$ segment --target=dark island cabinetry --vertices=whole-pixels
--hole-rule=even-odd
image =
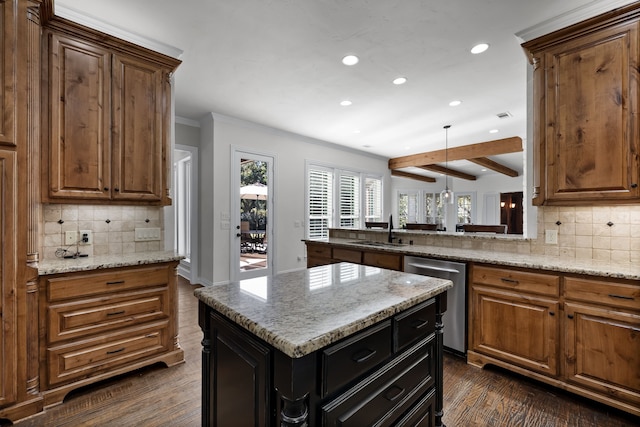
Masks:
[[[251,327],[257,325],[222,309],[217,309],[200,298],[199,323],[203,333],[202,426],[250,425],[255,426],[442,426],[442,315],[446,308],[446,290],[440,289],[425,300],[408,302],[408,306],[376,317],[376,321],[354,329],[353,322],[333,332],[331,338],[324,336],[313,338],[323,344],[300,347],[292,355],[274,334],[264,338],[263,330],[254,333]],[[389,272],[399,276],[405,273]]]

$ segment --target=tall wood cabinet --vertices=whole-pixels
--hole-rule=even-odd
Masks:
[[[43,120],[45,132],[43,152],[43,200],[47,202],[99,203],[105,201],[131,203],[170,204],[167,177],[170,124],[170,76],[180,61],[136,46],[60,18],[55,18],[46,27],[43,48],[43,66],[44,86],[48,88],[43,105]]]
[[[638,112],[640,71],[637,66],[640,60],[639,30],[640,22],[640,2],[622,8],[528,42],[523,45],[529,55],[534,68],[533,108],[534,130],[534,205],[582,205],[632,203],[640,203],[640,141]]]

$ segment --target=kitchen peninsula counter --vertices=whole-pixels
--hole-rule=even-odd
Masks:
[[[382,244],[373,246],[367,243],[372,240],[370,234],[368,239],[353,239],[332,237],[327,241],[307,241],[314,244],[324,244],[337,247],[365,249],[398,254],[461,261],[517,267],[586,275],[623,279],[640,280],[640,265],[626,262],[602,261],[587,259],[575,259],[546,255],[489,250],[405,244],[411,237],[400,232],[394,235],[403,239],[403,244],[386,245]],[[495,238],[483,236],[482,238]]]
[[[436,425],[440,424],[442,413],[442,314],[446,309],[446,290],[453,286],[451,281],[347,263],[324,266],[197,289],[194,293],[200,301],[200,324],[205,336],[203,343],[203,425],[253,425],[256,420],[266,421],[265,425],[334,425],[338,417],[346,417],[353,422],[365,424],[383,418],[411,421],[422,410],[430,410]],[[367,401],[373,394],[385,402]]]

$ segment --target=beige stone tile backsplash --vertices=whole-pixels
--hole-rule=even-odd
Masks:
[[[461,236],[454,236],[427,234],[413,237],[414,244],[421,245],[504,252],[511,252],[521,254],[538,254],[570,259],[611,261],[616,262],[640,262],[640,205],[626,205],[611,207],[538,207],[537,237],[521,241],[497,239],[465,239]],[[558,230],[558,244],[545,244],[545,230]],[[351,230],[340,230],[331,232],[331,237],[355,238],[355,233]]]
[[[52,259],[56,257],[56,249],[68,247],[64,243],[64,231],[91,230],[93,235],[93,244],[80,246],[80,252],[90,255],[113,255],[140,252],[156,251],[164,248],[164,241],[134,242],[134,228],[160,228],[162,237],[164,228],[163,222],[162,207],[130,206],[79,205],[55,204],[44,204],[43,209],[43,233],[41,241],[43,246],[42,259]]]

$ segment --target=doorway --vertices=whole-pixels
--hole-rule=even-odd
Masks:
[[[507,234],[523,234],[523,192],[511,192],[509,193],[500,193],[500,215],[501,219],[500,224],[507,224]]]
[[[173,193],[174,251],[186,257],[179,262],[178,273],[193,283],[197,282],[197,267],[198,254],[197,250],[198,234],[198,201],[197,197],[198,191],[198,148],[186,145],[176,144],[173,157]]]
[[[235,149],[233,163],[232,196],[233,204],[232,251],[235,255],[231,257],[232,269],[232,280],[239,280],[261,276],[270,275],[273,270],[273,172],[274,157]]]

